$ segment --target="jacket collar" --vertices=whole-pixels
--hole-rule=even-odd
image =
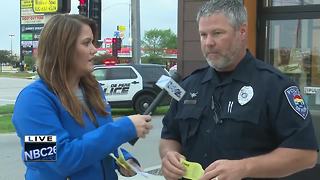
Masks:
[[[247,73],[251,71],[252,72],[254,68],[254,61],[255,59],[249,51],[247,50],[246,54],[242,60],[240,62],[235,69],[230,75],[222,84],[227,84],[231,82],[233,80],[232,79],[240,81],[244,83],[248,83],[252,76],[252,73]],[[214,82],[220,82],[219,78],[216,72],[213,68],[209,67],[203,79],[202,78],[202,83],[205,83],[212,80]]]

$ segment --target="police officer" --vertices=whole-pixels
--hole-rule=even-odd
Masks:
[[[237,0],[214,0],[206,3],[200,10],[197,17],[202,52],[206,59],[209,66],[194,72],[181,83],[182,87],[186,90],[186,95],[179,102],[173,101],[169,110],[163,120],[163,126],[160,145],[160,155],[162,159],[162,170],[166,179],[180,179],[186,171],[180,162],[181,158],[200,163],[205,170],[202,180],[214,179],[219,180],[238,180],[248,178],[272,178],[283,177],[314,166],[317,160],[317,151],[318,147],[310,114],[297,86],[273,67],[261,61],[254,58],[246,48],[247,40],[247,14],[244,6]]]

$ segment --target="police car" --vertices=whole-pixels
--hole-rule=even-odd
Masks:
[[[98,81],[101,85],[105,93],[107,99],[113,108],[114,107],[126,108],[133,107],[136,113],[143,114],[143,113],[155,98],[161,89],[155,85],[158,79],[163,75],[169,76],[169,74],[161,65],[151,64],[120,64],[111,66],[99,65],[95,66],[94,69],[93,74]],[[162,100],[161,105],[169,105],[171,97],[167,96]]]

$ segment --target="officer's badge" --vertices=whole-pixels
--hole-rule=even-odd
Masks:
[[[254,94],[253,89],[251,86],[243,86],[240,90],[238,94],[238,101],[240,105],[244,105],[248,103],[252,98]]]
[[[290,105],[294,110],[297,114],[299,114],[304,120],[307,117],[308,113],[308,109],[303,99],[297,86],[291,86],[284,91],[287,99]]]

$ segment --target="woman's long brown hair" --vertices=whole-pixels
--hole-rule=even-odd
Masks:
[[[82,116],[85,111],[88,114],[91,120],[96,124],[96,119],[94,115],[94,111],[101,115],[106,115],[108,114],[105,109],[105,103],[102,98],[98,83],[90,72],[80,78],[80,85],[84,90],[84,97],[88,106],[83,106],[82,104],[75,95],[68,82],[69,78],[73,76],[72,69],[75,65],[74,57],[76,50],[76,43],[83,25],[89,25],[93,33],[94,39],[96,42],[96,26],[95,22],[81,15],[73,15],[61,14],[51,17],[45,25],[41,33],[39,41],[37,57],[38,69],[38,73],[39,75],[59,98],[62,104],[71,115],[75,118],[76,122],[83,126],[84,122]]]

